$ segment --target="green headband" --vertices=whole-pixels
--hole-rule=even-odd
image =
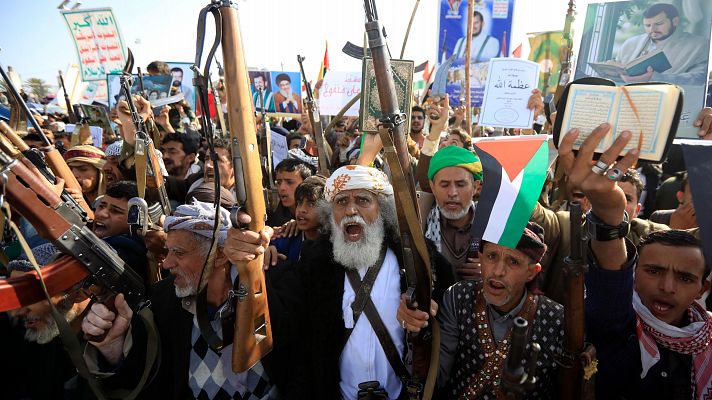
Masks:
[[[442,169],[448,167],[461,167],[471,172],[475,180],[482,180],[482,166],[480,160],[473,152],[458,146],[448,146],[434,153],[428,171],[428,178],[432,181],[436,173]]]

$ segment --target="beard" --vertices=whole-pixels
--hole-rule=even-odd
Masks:
[[[440,207],[439,205],[437,206],[442,216],[449,220],[459,220],[463,218],[468,214],[470,209],[474,208],[474,201],[472,201],[468,207],[465,207],[458,211],[450,211]]]
[[[292,98],[292,92],[293,94],[291,87],[289,88],[291,89],[285,90],[280,89],[279,92],[288,100]]]
[[[199,277],[197,276],[186,275],[185,273],[176,270],[175,274],[182,277],[186,284],[183,288],[179,287],[174,282],[174,286],[176,297],[182,298],[198,294],[197,293],[198,281]]]
[[[40,344],[46,344],[50,342],[60,334],[58,326],[52,315],[48,312],[44,317],[45,326],[39,329],[26,329],[24,337],[26,341],[33,342]],[[56,306],[57,310],[65,319],[69,323],[73,322],[76,318],[78,314],[73,307],[73,302],[65,297]],[[39,320],[43,317],[31,317],[24,320],[33,319]]]
[[[674,34],[676,30],[676,26],[671,26],[669,33],[666,35],[661,36],[655,39],[654,40],[651,36],[651,40],[654,42],[658,42],[663,41],[667,39]]]
[[[368,224],[359,216],[344,217],[339,225],[333,218],[333,214],[330,218],[331,228],[331,239],[333,246],[334,260],[347,268],[356,270],[369,268],[376,264],[379,258],[385,232],[384,220],[380,212],[377,218],[373,223]],[[353,242],[345,240],[344,230],[346,225],[352,223],[359,223],[362,227],[362,234],[359,242]]]

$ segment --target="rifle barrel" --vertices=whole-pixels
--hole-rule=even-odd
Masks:
[[[43,132],[37,121],[35,119],[29,108],[24,100],[9,78],[5,71],[4,67],[0,63],[0,73],[5,81],[7,87],[12,95],[20,106],[22,110],[26,115],[31,124],[36,131],[44,145],[44,146],[48,146],[52,145],[52,144]]]

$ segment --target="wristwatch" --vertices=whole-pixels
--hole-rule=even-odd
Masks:
[[[597,241],[610,241],[626,237],[630,230],[629,215],[624,210],[624,219],[622,223],[616,226],[612,226],[605,223],[597,216],[593,212],[589,211],[586,215],[587,223],[587,231],[590,238]]]

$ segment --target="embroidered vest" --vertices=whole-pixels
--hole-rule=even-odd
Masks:
[[[452,398],[457,398],[470,387],[477,394],[466,396],[464,398],[489,399],[498,399],[499,374],[509,348],[509,333],[501,343],[496,343],[489,324],[488,312],[479,318],[476,314],[476,301],[478,296],[483,301],[482,286],[474,281],[461,281],[453,287],[459,333],[458,350],[448,385]],[[564,337],[563,326],[563,307],[544,296],[535,296],[530,294],[529,297],[538,297],[530,335],[531,341],[539,343],[541,350],[537,364],[537,384],[533,391],[527,394],[526,399],[546,399],[555,398],[556,392],[557,365],[553,357],[560,353]],[[526,314],[528,298],[519,315]],[[491,355],[486,354],[486,347],[495,353]],[[491,330],[482,336],[480,329]],[[531,345],[527,344],[525,354],[529,353]],[[487,360],[488,356],[493,358],[488,364]]]

